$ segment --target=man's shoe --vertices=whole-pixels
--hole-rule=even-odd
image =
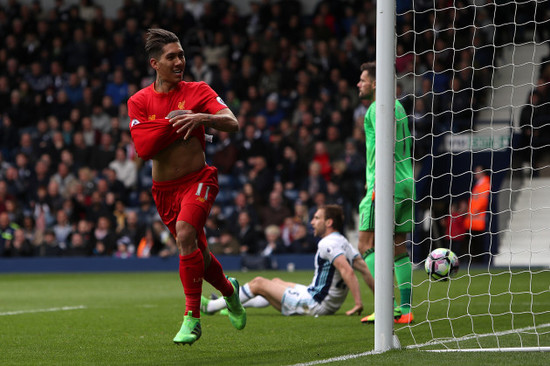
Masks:
[[[200,319],[192,317],[192,311],[189,311],[187,315],[184,316],[183,322],[180,330],[174,338],[173,342],[177,344],[187,344],[191,345],[200,338],[202,333],[201,328]]]
[[[363,323],[374,323],[375,319],[375,314],[373,311],[373,313],[362,318],[361,321]]]
[[[401,315],[399,318],[394,320],[395,323],[398,324],[410,324],[414,322],[414,317],[411,311],[409,313]]]
[[[373,313],[361,319],[361,322],[364,323],[374,323],[375,319],[375,314],[373,311]],[[402,316],[401,308],[399,307],[395,307],[394,310],[394,321]]]
[[[234,278],[226,277],[232,284],[234,289],[234,293],[228,297],[224,297],[227,306],[229,319],[231,323],[237,330],[241,330],[245,327],[246,323],[246,312],[240,301],[239,294],[239,285],[238,281]]]
[[[213,315],[217,312],[216,311],[212,311],[208,312],[208,305],[211,300],[201,295],[201,296],[200,308],[201,314],[208,315]]]

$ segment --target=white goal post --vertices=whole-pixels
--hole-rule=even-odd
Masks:
[[[408,247],[413,264],[412,303],[414,322],[408,325],[393,325],[393,298],[400,295],[393,283],[393,253],[391,245],[377,244],[375,256],[375,353],[399,347],[437,352],[477,352],[550,351],[550,7],[546,1],[474,0],[415,0],[395,2],[378,0],[377,4],[376,143],[376,181],[375,242],[391,244],[394,223],[393,190],[394,172],[393,146],[395,139],[394,99],[396,95],[407,111],[413,142],[413,162],[416,190],[414,229]],[[456,276],[446,281],[430,280],[424,270],[424,262],[430,250],[446,246],[460,257],[460,269]],[[474,187],[483,175],[488,176],[487,202],[483,203]]]

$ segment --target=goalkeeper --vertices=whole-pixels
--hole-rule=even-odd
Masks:
[[[407,324],[413,322],[413,316],[411,312],[412,266],[405,243],[407,234],[412,231],[413,223],[414,184],[411,153],[411,146],[412,142],[408,124],[407,116],[401,103],[396,100],[395,105],[396,133],[394,158],[395,164],[395,184],[394,203],[395,207],[394,238],[394,271],[400,294],[400,306],[394,305],[394,317],[396,323]],[[364,124],[366,143],[366,194],[359,206],[359,225],[358,248],[374,278],[375,272],[375,262],[374,258],[375,248],[374,238],[375,218],[375,128],[376,118],[375,114],[376,68],[375,63],[366,63],[361,66],[360,80],[357,85],[360,99],[372,100],[364,119]],[[365,317],[361,320],[363,323],[374,322],[375,317],[374,313]],[[374,291],[374,285],[370,288]]]

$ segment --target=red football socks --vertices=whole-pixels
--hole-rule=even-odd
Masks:
[[[186,299],[185,302],[186,304],[185,315],[187,315],[188,311],[192,311],[193,317],[200,318],[200,301],[202,290],[202,285],[204,273],[204,262],[202,252],[197,248],[195,251],[188,255],[180,256],[179,272],[181,281],[183,286]]]
[[[225,276],[221,265],[214,255],[211,252],[211,261],[209,266],[205,271],[204,279],[209,283],[215,288],[222,293],[223,296],[228,297],[232,295],[234,290],[232,285],[229,281]]]

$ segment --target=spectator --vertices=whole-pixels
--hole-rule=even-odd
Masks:
[[[261,232],[257,230],[251,219],[249,212],[245,211],[241,211],[238,216],[237,229],[235,236],[240,243],[240,247],[239,251],[243,254],[251,254],[253,255],[259,253],[260,250],[259,243],[262,238]]]
[[[0,215],[0,256],[9,256],[11,252],[12,244],[14,238],[14,234],[18,227],[16,223],[10,221],[9,216],[7,212],[1,212]]]
[[[286,249],[280,235],[281,235],[281,231],[279,227],[275,225],[268,225],[264,230],[265,238],[265,242],[263,243],[263,247],[260,252],[261,256],[265,257],[269,257],[274,254],[278,254],[286,252]]]
[[[272,93],[268,95],[266,99],[265,106],[259,113],[264,116],[266,120],[267,126],[270,130],[271,129],[277,128],[285,116],[284,111],[280,108],[279,103],[279,97],[276,92],[272,92]]]
[[[120,147],[115,150],[115,159],[109,163],[108,167],[115,171],[117,180],[121,181],[124,185],[124,187],[128,190],[135,188],[137,181],[137,166],[135,162],[127,158],[126,150]]]
[[[129,94],[129,88],[128,83],[124,80],[124,76],[123,72],[121,68],[117,68],[113,73],[112,81],[107,83],[105,89],[105,95],[110,97],[113,105],[117,106],[123,102],[128,98]]]
[[[296,227],[294,235],[294,239],[290,245],[290,251],[293,253],[315,253],[317,249],[317,241],[308,231],[306,224],[302,223],[298,223]]]
[[[69,166],[64,162],[60,162],[57,166],[57,172],[50,178],[58,184],[61,195],[66,196],[68,187],[77,179],[74,175],[70,170]]]
[[[12,241],[11,242],[11,246],[6,256],[13,257],[29,257],[34,255],[33,247],[30,241],[25,237],[25,231],[21,228],[17,228],[14,232]]]
[[[90,245],[89,241],[85,240],[84,236],[80,232],[75,232],[71,234],[68,242],[68,246],[64,254],[64,255],[74,257],[79,256],[81,257],[90,255],[90,249],[89,244]]]
[[[272,191],[269,195],[269,201],[267,205],[261,208],[259,212],[261,221],[261,224],[264,229],[271,225],[274,225],[279,227],[283,225],[285,218],[290,216],[293,214],[290,210],[285,204],[281,193],[276,191]]]
[[[321,164],[317,161],[310,162],[308,171],[309,175],[304,179],[300,189],[307,191],[308,195],[312,197],[319,192],[326,193],[327,191],[327,184],[325,179],[321,174]]]
[[[41,244],[37,248],[37,256],[44,257],[57,257],[63,255],[63,249],[59,245],[56,238],[54,231],[50,229],[45,231],[43,240]]]
[[[95,243],[94,254],[100,256],[107,255],[111,255],[115,251],[116,247],[116,236],[111,228],[111,220],[106,216],[101,216],[97,219],[95,228],[93,231],[93,239]]]
[[[232,141],[231,136],[228,132],[222,131],[217,131],[218,138],[218,142],[216,143],[214,157],[213,155],[212,161],[213,165],[217,167],[220,174],[231,174],[235,165],[237,161],[238,155],[238,149]]]
[[[250,182],[255,193],[255,199],[258,204],[262,205],[266,203],[265,197],[267,197],[272,189],[274,181],[274,175],[272,169],[268,166],[266,157],[259,155],[260,156],[251,157],[249,160],[251,167],[250,171],[248,173],[248,179]]]
[[[101,171],[105,168],[108,167],[109,163],[115,160],[115,147],[110,134],[108,133],[101,133],[100,144],[92,148],[90,166],[93,169],[97,171]]]
[[[485,169],[481,166],[476,166],[473,173],[474,185],[471,192],[471,196],[468,205],[468,210],[464,222],[465,228],[468,234],[469,254],[472,262],[477,263],[488,264],[491,252],[489,246],[488,239],[488,226],[490,214],[491,179]]]
[[[114,254],[113,255],[115,258],[126,259],[134,256],[136,249],[131,242],[131,240],[126,236],[122,236],[116,241],[117,248]]]
[[[306,170],[301,160],[299,160],[296,149],[290,145],[286,145],[283,150],[283,158],[280,165],[277,170],[280,180],[286,190],[295,190],[299,189],[304,178],[304,171]]]
[[[158,219],[158,215],[155,204],[150,193],[148,191],[142,190],[139,194],[138,200],[139,206],[137,210],[138,220],[138,224],[145,226],[150,226],[154,221]]]
[[[213,80],[213,73],[209,65],[205,63],[204,56],[198,53],[193,56],[193,61],[189,69],[189,71],[195,81],[203,81],[210,85]]]
[[[160,249],[160,243],[156,239],[151,228],[152,227],[147,227],[145,231],[145,235],[141,239],[138,244],[136,252],[136,256],[139,258],[147,258],[151,256],[156,255]]]
[[[91,127],[96,131],[102,134],[105,133],[109,133],[111,130],[111,120],[109,114],[105,110],[102,104],[95,104],[93,107],[91,117],[90,115],[91,121]]]
[[[55,234],[59,247],[64,250],[69,247],[69,239],[71,235],[73,229],[71,223],[69,222],[69,218],[67,214],[63,209],[59,209],[56,213],[56,221],[53,227],[53,230]]]
[[[330,162],[330,157],[327,150],[326,145],[323,141],[317,141],[314,146],[314,153],[313,160],[319,163],[320,170],[319,172],[323,179],[327,182],[331,179],[332,169]]]
[[[238,255],[240,252],[240,245],[238,241],[229,231],[225,230],[220,233],[218,242],[214,245],[209,245],[210,251],[216,255],[222,254],[225,255]]]

